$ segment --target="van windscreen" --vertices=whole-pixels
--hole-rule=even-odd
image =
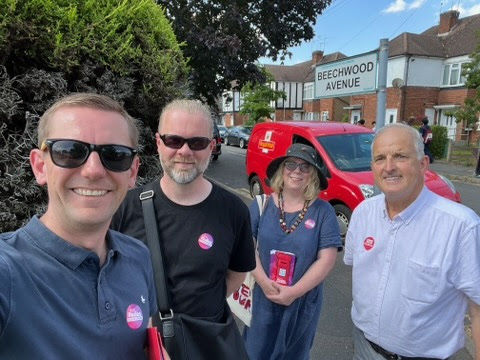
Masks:
[[[373,134],[367,133],[357,133],[355,134],[343,134],[317,137],[317,139],[325,150],[337,168],[343,171],[352,172],[371,171],[371,144],[373,140]]]

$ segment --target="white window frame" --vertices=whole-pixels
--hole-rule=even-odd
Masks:
[[[303,100],[310,100],[314,98],[314,83],[305,83],[304,85],[303,96]]]
[[[446,64],[442,66],[442,76],[441,87],[449,87],[460,86],[464,85],[466,80],[465,76],[462,76],[462,70],[464,66],[468,62],[460,62],[456,63]]]
[[[321,114],[321,121],[328,121],[329,119],[329,111],[322,111]]]

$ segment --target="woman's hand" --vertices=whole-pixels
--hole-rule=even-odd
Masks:
[[[290,306],[299,296],[296,290],[291,286],[284,286],[272,281],[272,287],[276,288],[276,292],[270,295],[266,294],[266,297],[271,301],[277,304],[286,306]]]
[[[277,295],[279,294],[279,291],[275,285],[277,285],[277,283],[269,278],[265,277],[265,280],[262,282],[257,284],[261,286],[261,288],[267,298],[270,299],[270,296]]]

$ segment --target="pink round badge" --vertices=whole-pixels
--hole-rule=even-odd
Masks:
[[[373,237],[367,237],[364,241],[364,246],[365,250],[370,251],[374,246],[375,241]]]
[[[213,238],[210,234],[206,233],[204,233],[199,237],[198,242],[199,245],[202,249],[207,250],[208,250],[213,246],[214,242]]]
[[[315,221],[311,219],[307,219],[305,222],[305,226],[307,229],[311,229],[315,227]]]
[[[140,328],[143,322],[143,314],[141,309],[138,305],[134,304],[130,304],[132,305],[129,305],[126,311],[126,320],[128,325],[131,329],[136,330]]]

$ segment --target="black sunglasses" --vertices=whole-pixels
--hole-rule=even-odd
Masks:
[[[198,151],[203,150],[209,145],[212,140],[206,137],[198,137],[184,138],[177,135],[173,135],[166,134],[162,135],[159,135],[165,145],[166,146],[173,149],[178,149],[182,148],[185,143],[187,143],[189,148],[194,151]]]
[[[284,166],[290,171],[295,171],[297,167],[298,167],[300,171],[304,173],[308,173],[311,165],[307,163],[301,163],[297,164],[296,162],[292,161],[288,161],[284,163]]]
[[[54,164],[60,167],[67,168],[76,168],[81,166],[86,162],[93,150],[98,153],[104,167],[109,170],[115,172],[123,172],[128,170],[131,166],[134,158],[137,153],[135,149],[122,145],[109,144],[101,145],[90,144],[82,141],[65,139],[47,139],[42,142],[41,149],[43,151],[49,149],[51,159]]]

